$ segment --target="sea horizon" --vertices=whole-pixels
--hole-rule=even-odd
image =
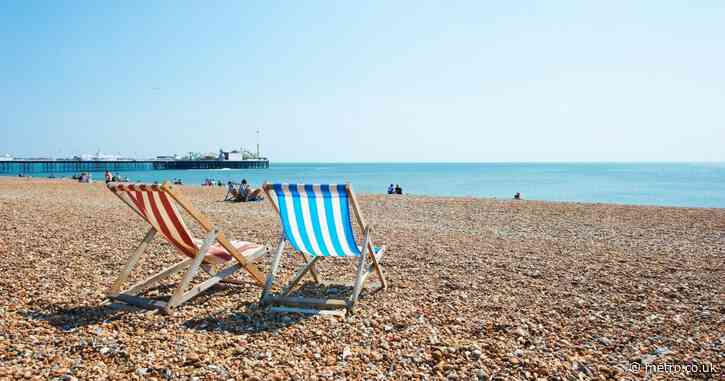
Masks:
[[[384,194],[389,184],[400,184],[405,194],[432,196],[478,197],[503,199],[512,197],[518,191],[524,199],[546,201],[600,203],[685,207],[725,208],[725,162],[271,162],[268,169],[167,170],[121,171],[116,173],[135,182],[159,182],[180,179],[185,185],[200,186],[207,178],[226,185],[227,181],[238,182],[244,179],[257,186],[265,181],[300,183],[329,183],[350,182],[359,193]],[[33,177],[71,177],[73,172],[27,174]],[[91,172],[95,181],[103,180],[103,172]]]

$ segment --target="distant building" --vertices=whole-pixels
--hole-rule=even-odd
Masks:
[[[227,152],[220,149],[219,153],[218,160],[227,161],[240,161],[245,159],[243,153],[237,150],[235,150]]]
[[[168,161],[178,160],[178,155],[175,154],[170,156],[168,155],[157,156],[155,160]]]
[[[94,155],[86,154],[82,154],[79,156],[74,156],[74,160],[89,161],[118,161],[121,157],[117,155],[109,155],[103,154],[99,151]]]
[[[6,155],[0,156],[0,161],[11,161],[15,158],[7,154]]]

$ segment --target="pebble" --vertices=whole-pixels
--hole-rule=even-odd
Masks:
[[[599,343],[605,346],[610,346],[611,344],[611,340],[605,337],[598,337],[597,340]]]
[[[349,347],[345,347],[341,355],[341,359],[344,361],[346,361],[351,355],[352,357],[352,353]]]
[[[655,353],[659,356],[662,356],[671,353],[672,351],[670,348],[666,347],[658,347],[655,349]]]

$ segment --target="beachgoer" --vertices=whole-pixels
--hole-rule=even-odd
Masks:
[[[387,190],[387,193],[390,194],[394,194],[395,192],[395,186],[392,184],[390,184]]]
[[[113,176],[110,171],[105,171],[104,177],[105,175],[105,182],[107,183],[111,183],[109,182],[113,181]]]
[[[230,181],[227,182],[228,191],[224,201],[236,201],[238,198],[238,192],[235,187],[234,185],[235,184]]]
[[[252,191],[248,194],[247,201],[259,201],[264,199],[262,195],[263,190],[260,188],[255,188],[250,190]]]
[[[399,184],[396,184],[395,189],[395,194],[402,195],[403,193],[402,189]]]
[[[248,201],[248,198],[251,190],[249,185],[246,180],[247,179],[242,179],[240,183],[240,184],[237,196],[237,200],[240,201],[244,202]]]
[[[260,188],[251,188],[246,179],[242,179],[239,189],[239,193],[236,201],[248,202],[246,201],[258,201],[263,199],[262,194],[263,190]]]
[[[514,196],[515,201],[516,200],[520,200],[521,199],[521,195],[520,192],[516,192]]]

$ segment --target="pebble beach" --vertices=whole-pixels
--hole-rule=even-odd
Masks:
[[[184,304],[171,315],[119,305],[102,305],[106,292],[149,227],[101,183],[83,184],[64,179],[0,178],[0,379],[107,380],[351,379],[551,380],[724,379],[725,369],[725,209],[656,207],[451,197],[357,195],[365,218],[374,225],[373,240],[388,247],[382,262],[390,287],[382,292],[364,292],[352,315],[343,317],[271,313],[257,307],[261,291],[244,273],[237,276],[246,284],[217,286]],[[282,230],[269,202],[224,203],[225,188],[177,187],[229,237],[274,247]],[[330,285],[305,284],[303,294],[344,293],[354,276],[354,261],[327,259],[321,263],[321,275]],[[151,244],[133,281],[156,272],[180,260],[172,246],[158,236]],[[145,295],[154,298],[167,299],[181,275]],[[303,262],[289,251],[279,272],[283,279]],[[270,255],[258,263],[263,272],[269,269]],[[681,368],[657,371],[657,366],[668,364]],[[202,230],[187,221],[199,238]]]

